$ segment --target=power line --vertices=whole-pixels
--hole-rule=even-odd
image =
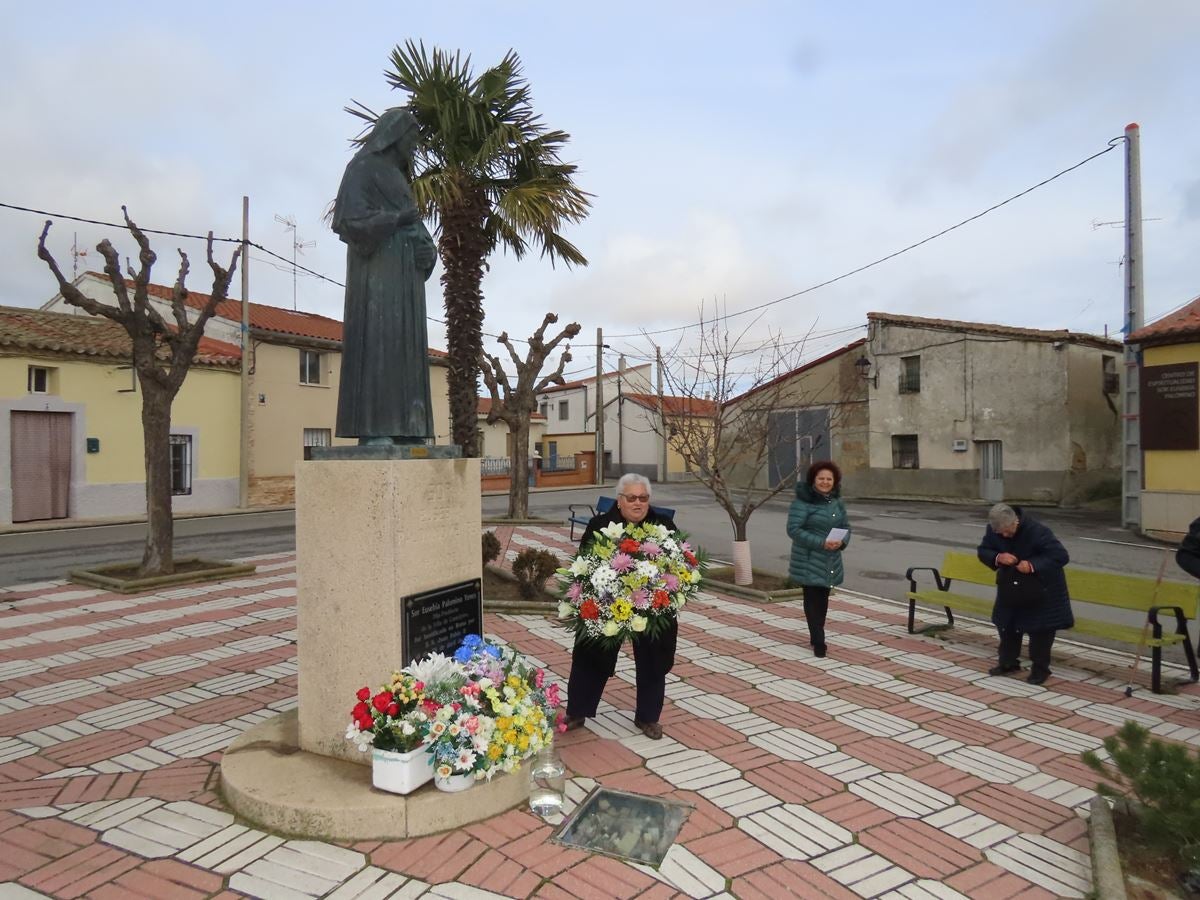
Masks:
[[[1106,148],[1006,199],[936,233],[868,263],[799,291],[740,311],[720,316],[715,320],[727,320],[764,309],[807,294],[845,279],[904,254],[968,224],[1044,186],[1117,148],[1119,139],[1114,139]],[[615,334],[611,338],[646,336],[676,332],[698,327],[698,323],[630,334]]]

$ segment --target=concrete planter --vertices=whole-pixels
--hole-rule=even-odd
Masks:
[[[787,588],[768,591],[764,591],[734,584],[728,581],[708,577],[701,584],[701,589],[711,588],[724,594],[765,603],[783,602],[803,598],[803,588]],[[753,574],[758,575],[779,578],[778,574],[753,570]]]
[[[405,753],[372,748],[372,783],[375,788],[395,794],[406,795],[427,783],[434,777],[434,770],[426,744]]]
[[[227,579],[255,573],[255,565],[235,563],[198,557],[186,557],[174,560],[176,568],[182,570],[169,575],[146,577],[137,577],[136,573],[139,563],[124,562],[93,567],[89,569],[69,571],[68,581],[121,593],[138,593],[164,587],[176,587],[188,584]]]

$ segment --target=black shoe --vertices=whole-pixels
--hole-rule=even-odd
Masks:
[[[1029,683],[1033,685],[1042,685],[1048,678],[1051,672],[1037,672],[1035,671],[1030,674],[1026,680]]]
[[[581,716],[577,717],[566,715],[562,721],[562,726],[564,731],[570,731],[575,730],[583,726],[586,722],[586,718]]]
[[[663,736],[663,731],[661,725],[657,722],[643,722],[635,718],[634,725],[648,738],[652,740],[660,740]]]
[[[1021,667],[1020,663],[1013,663],[1009,664],[1000,664],[993,667],[988,670],[988,676],[1002,676],[1016,671],[1020,671]]]
[[[819,658],[825,658],[827,654],[827,647],[824,643],[820,645],[814,645],[812,648],[814,655]]]

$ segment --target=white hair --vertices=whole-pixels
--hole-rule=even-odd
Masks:
[[[616,492],[619,494],[627,493],[629,488],[635,485],[642,485],[645,489],[645,493],[649,496],[653,495],[650,481],[645,476],[635,473],[628,473],[620,477],[616,485]]]
[[[988,518],[989,524],[994,532],[1006,528],[1018,522],[1018,516],[1014,510],[1010,505],[1003,503],[997,503],[989,509]]]

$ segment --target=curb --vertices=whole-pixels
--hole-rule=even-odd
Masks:
[[[1093,876],[1093,886],[1097,900],[1127,900],[1125,883],[1120,864],[1116,836],[1110,806],[1104,797],[1097,795],[1091,799],[1088,827]]]

